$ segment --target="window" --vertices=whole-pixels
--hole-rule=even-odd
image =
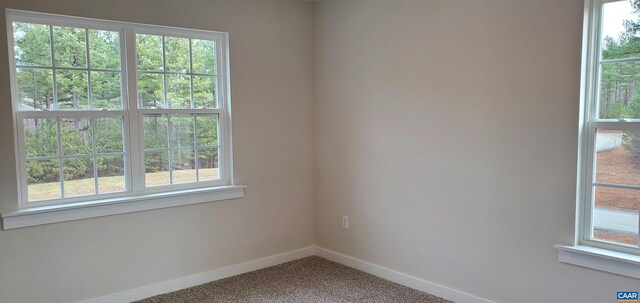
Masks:
[[[12,67],[11,79],[17,148],[16,152],[21,209],[81,202],[137,197],[152,194],[213,188],[232,185],[230,111],[227,86],[226,46],[228,36],[224,33],[174,28],[16,11],[8,11],[7,16],[9,24],[9,50]]]
[[[640,182],[640,2],[627,0],[617,1],[595,0],[591,11],[585,70],[584,115],[581,129],[580,178],[578,197],[581,202],[582,216],[579,244],[631,254],[640,254],[639,244]]]

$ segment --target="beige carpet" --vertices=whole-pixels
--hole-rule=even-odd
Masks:
[[[362,302],[412,302],[439,303],[452,302],[447,300],[397,284],[316,256],[312,256],[298,260],[193,287],[186,289],[137,301],[138,303],[193,302],[211,303],[216,302]]]

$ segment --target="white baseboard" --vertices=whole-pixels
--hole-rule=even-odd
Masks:
[[[88,300],[81,303],[110,303],[129,302],[202,284],[240,274],[280,264],[313,255],[319,256],[327,259],[368,273],[399,284],[459,303],[495,303],[495,302],[444,286],[415,277],[349,256],[326,249],[313,246],[303,248],[217,269],[211,271],[149,285],[114,294]]]
[[[149,285],[114,294],[88,300],[82,303],[108,303],[129,302],[143,299],[149,297],[190,287],[248,272],[268,267],[314,255],[315,246],[309,246],[304,248],[282,253],[267,257],[225,267],[202,273]]]
[[[323,248],[315,247],[315,255],[319,256],[324,258],[368,273],[393,282],[415,289],[449,300],[460,303],[495,303],[495,302],[454,289],[428,281],[412,276],[368,262]]]

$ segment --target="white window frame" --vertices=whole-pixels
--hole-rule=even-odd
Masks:
[[[192,191],[196,194],[202,194],[203,190],[218,191],[231,188],[235,190],[235,196],[242,195],[236,190],[242,187],[234,186],[233,175],[231,108],[229,82],[228,33],[222,32],[189,29],[67,16],[7,9],[6,16],[14,130],[14,138],[19,200],[17,212],[2,215],[6,229],[7,218],[28,213],[73,208],[84,205],[108,204],[144,200],[148,197],[155,199],[188,194]],[[16,79],[16,66],[14,50],[13,22],[22,22],[113,31],[120,33],[121,88],[123,109],[109,109],[44,111],[40,110],[20,111]],[[24,118],[52,117],[69,118],[92,117],[105,117],[108,116],[124,116],[125,192],[27,202],[27,177],[23,122]],[[217,108],[205,109],[139,109],[137,91],[136,34],[148,34],[196,39],[214,40],[216,44],[216,54]],[[220,179],[214,180],[149,187],[145,187],[143,132],[142,117],[146,114],[218,114],[219,175]],[[87,69],[91,68],[87,61]],[[187,202],[179,204],[192,204]]]
[[[598,119],[599,74],[601,59],[601,28],[602,6],[607,3],[621,0],[586,0],[584,8],[582,58],[580,96],[580,109],[578,133],[578,142],[576,202],[576,223],[574,243],[568,245],[558,244],[554,245],[558,252],[558,261],[565,263],[595,269],[634,278],[640,279],[640,250],[634,247],[601,241],[592,240],[593,208],[593,199],[595,179],[595,142],[597,129],[634,130],[640,130],[640,119],[626,119],[622,120],[608,119]],[[611,187],[639,189],[638,187],[616,186]],[[597,184],[602,187],[602,182]]]
[[[580,217],[578,244],[588,246],[632,254],[640,255],[640,247],[635,247],[592,239],[593,225],[593,206],[595,186],[639,190],[640,186],[601,183],[595,180],[596,153],[595,142],[598,129],[605,130],[640,130],[640,119],[598,119],[599,105],[599,81],[600,67],[602,63],[631,62],[639,62],[640,58],[632,58],[605,60],[601,59],[602,47],[602,6],[607,3],[629,0],[588,0],[593,3],[589,11],[590,19],[588,30],[588,37],[586,41],[586,53],[583,90],[584,96],[584,103],[581,131],[580,150],[581,160],[578,180],[578,195],[581,213]]]

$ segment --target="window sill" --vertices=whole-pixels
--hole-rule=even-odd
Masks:
[[[244,197],[245,186],[221,186],[212,188],[184,190],[165,193],[157,193],[131,197],[65,204],[52,206],[35,207],[1,214],[3,230],[54,223],[97,217],[134,212],[171,207],[231,199]]]
[[[629,254],[598,248],[578,245],[574,246],[557,245],[553,245],[558,251],[558,260],[561,262],[584,267],[635,278],[640,279],[640,256]]]

